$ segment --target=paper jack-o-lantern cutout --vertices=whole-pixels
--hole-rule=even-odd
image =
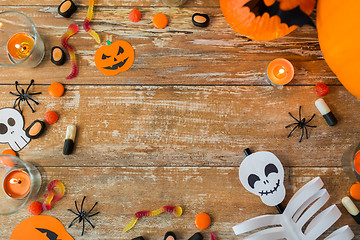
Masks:
[[[111,76],[115,75],[121,72],[128,70],[133,65],[135,55],[133,47],[127,42],[120,40],[122,41],[117,41],[113,43],[107,40],[107,45],[101,47],[96,51],[95,56],[95,64],[99,71],[106,75]]]
[[[242,162],[239,169],[239,178],[241,182],[245,189],[254,194],[260,197],[264,204],[271,206],[275,206],[281,203],[284,198],[286,193],[284,185],[284,170],[282,165],[280,161],[272,152],[261,151],[248,155]]]
[[[75,240],[66,232],[65,228],[61,222],[55,218],[50,216],[40,215],[30,217],[24,220],[16,226],[11,235],[9,240],[27,240],[31,239],[42,240]]]
[[[24,124],[24,120],[22,114],[17,110],[13,108],[4,108],[0,110],[0,143],[8,143],[12,150],[16,151],[20,151],[22,149],[30,142],[30,138],[26,136],[24,129],[23,131]]]
[[[306,184],[299,190],[297,191],[289,202],[283,214],[263,215],[248,220],[233,227],[234,233],[238,235],[252,232],[252,234],[243,239],[250,240],[275,240],[280,239],[303,240],[313,240],[317,239],[337,221],[342,214],[335,204],[329,207],[314,217],[315,214],[323,207],[330,197],[326,189],[322,188],[324,184],[318,176]],[[353,239],[354,235],[349,226],[347,225],[338,229],[325,238],[325,240],[348,240]],[[311,220],[309,224],[306,223]],[[302,229],[306,226],[304,230]]]
[[[251,39],[259,41],[268,41],[285,36],[300,26],[307,24],[314,25],[309,17],[315,6],[316,0],[220,0],[220,6],[224,16],[231,28],[240,34],[248,37]]]

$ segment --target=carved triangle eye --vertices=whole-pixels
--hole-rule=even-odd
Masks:
[[[117,55],[121,54],[125,51],[124,50],[120,45],[119,48]]]
[[[104,54],[102,55],[102,59],[106,59],[110,57],[111,56],[108,56]]]

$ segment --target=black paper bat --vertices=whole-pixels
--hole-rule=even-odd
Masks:
[[[267,12],[270,16],[271,17],[276,15],[280,17],[281,23],[284,23],[288,25],[288,27],[295,25],[300,27],[304,25],[310,25],[314,27],[315,27],[314,23],[313,22],[308,15],[301,10],[299,5],[293,9],[286,11],[281,10],[280,7],[280,3],[276,0],[275,1],[271,6],[267,6],[264,2],[264,0],[251,0],[244,5],[245,6],[249,7],[251,12],[255,13],[255,17],[260,16]]]
[[[55,233],[49,230],[40,228],[35,228],[42,233],[46,233],[46,235],[49,239],[50,240],[57,240],[58,235]]]

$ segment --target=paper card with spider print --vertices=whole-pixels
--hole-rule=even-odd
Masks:
[[[271,206],[276,206],[282,202],[286,194],[284,184],[284,170],[282,165],[280,161],[273,153],[265,151],[259,151],[251,154],[244,159],[241,164],[239,170],[239,178],[241,182],[245,189],[254,194],[260,197],[264,204]]]
[[[245,234],[250,234],[243,239],[252,240],[261,240],[265,239],[270,240],[282,239],[301,240],[314,240],[320,238],[327,240],[348,240],[353,239],[354,235],[349,226],[344,226],[338,229],[325,238],[323,234],[340,218],[341,214],[335,203],[318,214],[316,213],[323,207],[330,197],[326,189],[322,188],[324,184],[320,178],[316,177],[306,184],[294,194],[287,206],[282,214],[264,215],[255,217],[239,224],[233,227],[233,230],[236,235]]]
[[[8,143],[12,150],[19,151],[25,147],[29,143],[31,139],[27,137],[25,132],[23,128],[24,126],[24,120],[22,114],[17,110],[13,108],[2,108],[0,111],[0,143]]]
[[[13,231],[10,237],[11,240],[27,240],[31,239],[42,240],[75,240],[67,233],[63,224],[57,219],[53,217],[49,216],[42,215],[38,215],[27,218],[18,224]]]

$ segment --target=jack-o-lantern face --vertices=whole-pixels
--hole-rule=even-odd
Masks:
[[[26,240],[30,239],[43,240],[75,240],[66,232],[65,228],[61,222],[55,218],[50,216],[40,215],[30,217],[24,220],[16,226],[12,233],[10,237],[11,240]]]
[[[134,50],[128,42],[120,40],[122,41],[117,41],[109,45],[103,46],[98,49],[95,54],[95,63],[100,72],[106,75],[111,76],[115,75],[121,72],[128,70],[132,65],[134,61]]]

